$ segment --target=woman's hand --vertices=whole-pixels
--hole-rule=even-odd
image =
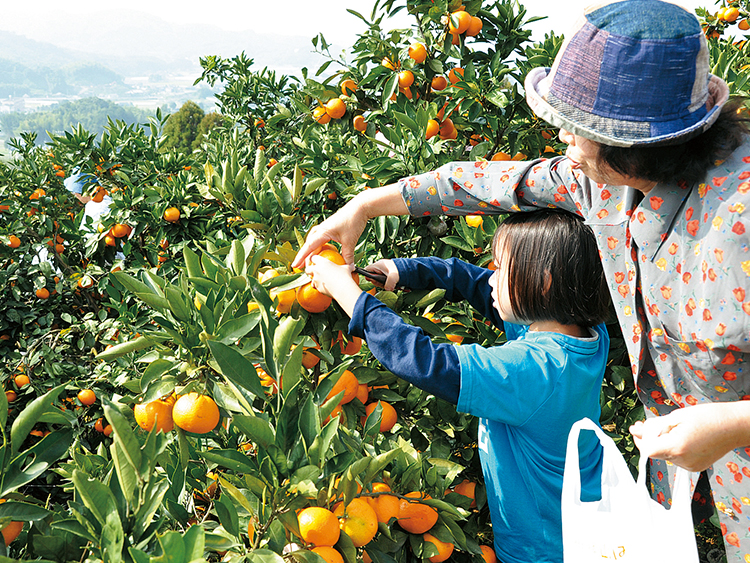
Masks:
[[[315,254],[322,245],[332,240],[341,244],[341,253],[347,264],[354,264],[354,250],[359,238],[364,230],[368,220],[363,210],[356,205],[352,205],[355,201],[353,200],[320,224],[309,230],[305,243],[298,252],[292,264],[293,267],[300,268],[309,262],[310,256]]]
[[[691,471],[703,471],[733,449],[750,446],[750,406],[746,400],[736,402],[703,404],[679,409],[666,415],[637,422],[629,428],[642,455],[659,459],[664,459]]]
[[[393,291],[397,285],[400,278],[398,270],[393,260],[387,259],[377,261],[365,268],[368,270],[374,272],[383,274],[388,277],[383,285],[383,288],[389,291]]]
[[[300,268],[308,263],[311,255],[324,244],[332,240],[341,244],[341,253],[347,264],[354,264],[354,250],[358,241],[366,226],[368,220],[374,217],[385,215],[407,215],[408,210],[404,202],[398,185],[392,184],[383,187],[360,192],[341,209],[308,232],[306,241],[297,254],[292,264],[293,267]]]
[[[351,276],[354,266],[350,264],[340,265],[334,263],[321,256],[313,255],[305,271],[311,278],[313,287],[322,293],[334,298],[346,313],[351,317],[357,300],[362,291]]]

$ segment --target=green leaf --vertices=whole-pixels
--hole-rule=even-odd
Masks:
[[[417,308],[425,308],[430,305],[442,299],[445,294],[445,289],[434,289],[427,294],[418,301],[415,306]]]
[[[113,436],[115,441],[120,443],[121,448],[126,460],[136,473],[140,473],[142,461],[140,446],[135,436],[129,423],[114,405],[106,397],[101,399],[104,404],[104,413],[107,420],[113,427]]]
[[[142,293],[146,294],[150,293],[154,293],[151,287],[134,277],[121,271],[110,274],[129,291],[134,294]]]
[[[242,415],[234,415],[232,419],[232,424],[242,432],[252,441],[264,448],[267,448],[275,442],[275,433],[271,424],[267,421],[259,417]]]
[[[241,242],[235,239],[232,243],[229,255],[228,264],[235,275],[242,276],[246,274],[245,253],[244,247]]]
[[[230,450],[214,449],[214,450],[198,452],[200,456],[209,461],[217,464],[239,473],[256,473],[257,469],[248,459],[243,453],[236,450]]]
[[[32,481],[44,473],[47,468],[67,453],[69,448],[73,441],[73,431],[69,428],[54,431],[32,447],[18,454],[4,469],[1,482],[0,497]],[[33,463],[29,464],[25,461],[31,456]]]
[[[208,345],[221,370],[221,372],[228,380],[252,393],[258,397],[265,397],[265,392],[261,384],[256,370],[253,364],[233,348],[217,341],[209,340]]]
[[[282,385],[282,393],[285,398],[294,386],[302,379],[302,359],[304,352],[303,346],[297,345],[294,349],[283,369],[283,373],[281,381]]]
[[[411,118],[405,114],[400,112],[394,111],[393,114],[397,120],[416,134],[420,134],[420,129],[417,123]]]
[[[318,467],[322,468],[334,438],[337,436],[339,424],[339,417],[334,417],[327,423],[315,437],[311,445],[308,450],[308,457],[311,463]]]
[[[266,549],[259,549],[249,553],[246,557],[249,562],[254,563],[285,563],[285,560],[281,556],[274,552],[270,550]]]
[[[127,501],[131,505],[136,503],[137,499],[137,494],[138,480],[136,470],[129,462],[123,450],[122,443],[118,440],[114,440],[110,448],[111,453],[121,490]]]
[[[471,252],[473,251],[473,247],[467,242],[463,238],[456,236],[447,236],[440,239],[444,243],[464,251]]]
[[[177,319],[183,321],[189,321],[192,317],[190,308],[187,304],[183,293],[178,289],[170,285],[165,288],[165,295],[170,310]]]
[[[43,507],[33,504],[11,500],[0,505],[0,518],[7,517],[17,521],[36,521],[47,517],[51,512]]]
[[[219,477],[219,481],[222,491],[222,495],[227,494],[232,497],[235,503],[243,508],[247,513],[251,515],[255,514],[255,511],[243,492],[241,491],[226,479],[220,475]]]
[[[193,525],[183,534],[183,543],[185,547],[186,562],[203,561],[204,559],[205,543],[205,533],[203,527],[197,525]]]
[[[114,496],[106,486],[94,479],[90,479],[81,471],[76,468],[73,472],[72,480],[78,496],[101,525],[105,526],[109,514],[118,515],[117,506]]]
[[[142,336],[126,342],[118,344],[96,355],[96,359],[100,360],[109,361],[125,355],[129,353],[139,351],[153,346],[159,343],[169,340],[171,338],[166,335],[162,336],[152,335],[147,336]]]
[[[300,409],[298,422],[299,426],[299,430],[304,442],[306,451],[310,449],[319,431],[319,427],[318,408],[313,399],[312,395],[307,395],[301,409]]]
[[[7,398],[4,393],[2,393],[3,397],[0,397],[0,428],[5,428],[7,423],[8,409],[8,403]]]
[[[305,189],[304,194],[305,197],[308,197],[317,191],[323,192],[324,188],[328,181],[326,178],[312,178],[308,183]]]
[[[13,423],[11,430],[11,453],[15,455],[33,427],[38,421],[43,414],[55,408],[52,404],[64,389],[66,385],[61,385],[52,389],[43,395],[35,399],[24,408]]]
[[[229,320],[219,326],[215,334],[215,340],[223,344],[233,344],[238,340],[243,337],[255,328],[260,321],[261,316],[258,310]]]
[[[220,522],[229,533],[234,536],[239,538],[239,520],[237,512],[228,495],[222,494],[215,502],[215,506]]]
[[[285,360],[293,342],[299,336],[307,320],[305,316],[297,317],[286,316],[280,323],[275,332],[273,342],[274,354],[274,358],[280,361]]]

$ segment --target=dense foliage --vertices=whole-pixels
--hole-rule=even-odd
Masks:
[[[308,280],[289,266],[307,230],[354,194],[457,158],[534,158],[560,151],[554,132],[530,112],[518,87],[530,66],[550,65],[562,40],[555,34],[531,46],[525,10],[510,0],[464,2],[465,12],[483,23],[476,35],[447,33],[459,0],[390,1],[361,16],[369,25],[344,60],[332,57],[314,76],[290,77],[254,70],[247,56],[203,58],[203,81],[224,88],[217,97],[222,117],[192,153],[168,148],[167,117],[158,112],[142,126],[111,118],[101,135],[82,126],[68,127],[41,148],[29,132],[12,141],[13,160],[0,166],[0,373],[6,392],[0,395],[0,529],[13,521],[25,522],[16,540],[0,550],[14,558],[59,561],[296,561],[320,563],[295,513],[305,507],[355,506],[353,498],[380,498],[384,482],[403,504],[414,491],[430,495],[423,503],[438,512],[429,534],[454,547],[452,561],[492,561],[480,546],[493,544],[476,446],[476,420],[390,374],[346,332],[347,319],[334,303],[323,312],[309,313],[290,294]],[[382,218],[371,223],[357,250],[360,265],[384,256],[451,255],[485,266],[496,218]],[[381,292],[362,279],[360,284],[438,341],[501,344],[504,338],[466,305],[445,303],[440,292]],[[335,551],[347,562],[404,563],[437,556],[439,550],[429,538],[387,518],[364,545],[354,529],[336,536]],[[637,460],[626,427],[640,415],[621,337],[612,324],[612,348],[602,396],[602,424],[616,436],[631,465]],[[177,421],[175,400],[195,393],[213,398],[220,416],[207,429],[186,425],[157,433],[167,413]],[[743,88],[744,47],[713,38],[716,71]],[[81,172],[84,196],[112,201],[101,216],[81,204],[62,184],[73,172]],[[405,7],[414,17],[413,28],[389,32],[388,15]],[[353,373],[359,395],[342,405],[342,392],[331,391]],[[146,404],[162,409],[150,433],[139,427]],[[328,43],[319,35],[314,46],[325,54]],[[199,418],[187,408],[179,420]]]

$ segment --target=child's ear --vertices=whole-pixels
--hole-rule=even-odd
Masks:
[[[552,282],[552,278],[551,273],[549,270],[545,270],[544,275],[544,282],[543,295],[545,296],[548,294],[551,287]]]

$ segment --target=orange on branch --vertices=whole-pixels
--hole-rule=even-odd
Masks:
[[[467,497],[472,500],[471,507],[476,507],[475,495],[476,483],[465,479],[460,483],[454,487],[454,491],[457,493]]]
[[[425,46],[421,43],[413,43],[409,48],[408,53],[410,58],[412,58],[417,64],[422,63],[426,60],[427,56],[427,51]]]
[[[320,313],[326,310],[332,303],[332,298],[320,292],[312,286],[312,281],[296,289],[296,299],[300,306],[305,310],[312,313]]]
[[[394,495],[388,494],[391,490],[387,484],[377,482],[372,484],[373,493],[381,493],[376,496],[370,497],[366,497],[371,506],[375,511],[378,521],[387,524],[393,518],[398,518],[400,509],[400,499]]]
[[[369,387],[365,384],[360,384],[355,398],[359,399],[364,406],[367,402],[369,395]]]
[[[163,218],[168,222],[177,222],[180,218],[181,214],[180,210],[176,207],[168,207],[164,212]]]
[[[434,119],[428,120],[425,132],[425,138],[428,140],[438,134],[440,130],[440,123]]]
[[[358,88],[355,82],[351,79],[346,79],[341,82],[340,87],[343,95],[348,95],[355,92]]]
[[[471,21],[466,31],[466,35],[472,37],[478,35],[481,31],[483,26],[483,22],[480,18],[472,16]]]
[[[353,120],[353,128],[357,131],[361,132],[365,132],[367,128],[367,124],[364,117],[361,115],[356,115]]]
[[[12,248],[18,248],[21,244],[20,238],[15,235],[10,235],[9,237],[9,241],[8,245]]]
[[[344,333],[340,330],[337,337],[337,341],[340,347],[342,354],[347,355],[353,355],[359,352],[361,348],[362,344],[362,339],[358,337],[348,337],[345,342]]]
[[[463,80],[464,76],[464,69],[460,67],[455,67],[449,71],[448,75],[448,79],[452,85],[458,82]]]
[[[172,417],[175,425],[184,430],[192,433],[201,434],[208,433],[216,427],[220,419],[220,413],[217,405],[211,397],[194,392],[180,396],[174,404],[172,410]]]
[[[85,406],[90,406],[94,404],[96,400],[96,395],[94,391],[90,389],[82,389],[77,395],[78,400]]]
[[[273,289],[270,293],[271,299],[277,299],[278,301],[276,308],[277,311],[282,314],[288,314],[296,300],[296,290],[294,289],[287,290],[278,292]]]
[[[159,399],[145,403],[141,403],[134,406],[134,414],[136,422],[140,427],[147,431],[151,431],[155,427],[160,431],[166,433],[172,430],[174,426],[172,415],[172,403]]]
[[[30,380],[28,376],[25,374],[19,374],[14,377],[14,381],[17,387],[20,389],[30,384]]]
[[[414,81],[414,77],[413,73],[409,70],[403,70],[398,75],[398,83],[400,88],[408,88],[412,85]]]
[[[42,299],[44,300],[49,298],[50,296],[50,291],[45,288],[38,288],[35,293],[37,298]]]
[[[381,401],[371,403],[366,406],[366,412],[365,419],[373,413],[379,404],[381,405],[382,411],[380,426],[380,432],[389,432],[395,425],[397,421],[397,414],[393,406],[386,402],[381,400]]]
[[[327,113],[326,108],[322,106],[317,106],[312,112],[313,119],[317,122],[321,124],[327,124],[331,120],[331,116]]]
[[[511,160],[511,156],[508,154],[504,152],[501,151],[496,153],[491,157],[492,162],[493,161],[507,161]]]
[[[451,14],[449,21],[449,31],[453,34],[461,34],[467,31],[471,23],[472,16],[464,10],[459,10]]]
[[[339,119],[345,114],[346,110],[346,106],[343,100],[339,98],[333,98],[326,103],[326,111],[332,119]]]
[[[442,91],[447,87],[448,83],[447,79],[443,75],[438,75],[432,78],[431,85],[432,89],[436,91]]]
[[[311,551],[319,555],[328,563],[344,563],[344,560],[341,554],[337,550],[332,547],[328,546],[321,546],[319,547],[314,547]]]
[[[438,554],[429,558],[430,563],[441,563],[447,560],[453,552],[454,548],[454,544],[449,542],[444,542],[429,533],[425,533],[423,536],[424,541],[432,543],[437,548]]]
[[[356,397],[359,386],[359,382],[353,372],[345,370],[340,376],[327,396],[326,401],[343,391],[344,393],[339,403],[340,404],[346,404],[350,402]],[[320,376],[319,383],[328,375],[324,374]]]
[[[378,529],[378,520],[375,511],[365,499],[361,497],[354,498],[346,507],[343,503],[338,503],[334,509],[334,513],[339,519],[340,529],[346,533],[352,541],[355,547],[361,547],[368,544],[376,536]]]
[[[112,228],[110,232],[116,238],[121,238],[129,236],[132,231],[132,229],[129,225],[121,223],[116,223]]]
[[[480,545],[480,549],[482,552],[482,557],[486,563],[497,563],[497,557],[493,548],[489,546],[485,545]]]
[[[330,547],[336,544],[340,536],[340,529],[338,519],[332,512],[325,508],[321,507],[309,507],[300,511],[297,515],[300,534],[301,538],[307,543],[319,547],[327,546]]]
[[[400,501],[400,507],[398,523],[405,530],[411,533],[418,534],[422,534],[430,530],[438,520],[438,514],[436,509],[421,503],[418,500],[426,498],[421,492],[415,491],[406,494]]]

